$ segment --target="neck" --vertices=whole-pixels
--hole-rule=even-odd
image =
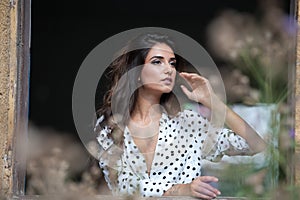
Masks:
[[[143,123],[146,123],[157,117],[160,117],[161,113],[160,99],[160,95],[147,94],[145,93],[141,90],[139,90],[139,92],[136,104],[133,112],[131,118],[135,121],[139,121]]]

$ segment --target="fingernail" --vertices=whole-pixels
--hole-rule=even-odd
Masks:
[[[219,191],[216,193],[219,195],[221,195],[221,192]]]

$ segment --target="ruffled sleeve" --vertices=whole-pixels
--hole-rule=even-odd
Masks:
[[[242,155],[249,154],[250,152],[250,148],[248,144],[245,139],[241,137],[231,130],[230,129],[222,128],[224,129],[219,129],[215,131],[214,131],[216,135],[216,142],[209,152],[206,154],[202,154],[203,158],[208,160],[211,161],[218,161],[225,155]]]
[[[97,140],[99,144],[103,149],[103,150],[107,150],[113,145],[113,141],[112,139],[108,137],[109,136],[107,135],[111,133],[111,129],[110,129],[106,126],[98,133]],[[100,154],[99,156],[101,156]]]
[[[107,182],[109,189],[114,193],[112,194],[117,193],[117,186],[115,182],[116,181],[111,180],[112,174],[115,171],[111,169],[116,169],[116,171],[119,165],[120,167],[120,160],[115,156],[120,154],[118,152],[121,150],[115,145],[114,144],[113,140],[109,137],[109,133],[110,135],[112,131],[108,126],[101,127],[100,124],[103,121],[104,117],[102,116],[97,120],[94,131],[96,132],[97,136],[97,140],[100,147],[99,154],[98,152],[99,165],[102,170],[106,183]]]
[[[241,137],[235,133],[231,130],[223,127],[217,127],[212,124],[208,119],[203,117],[199,114],[193,111],[185,110],[183,114],[184,120],[184,126],[194,131],[195,140],[194,144],[200,152],[202,159],[206,159],[212,161],[218,161],[225,155],[243,155],[251,152],[248,144],[245,139]]]

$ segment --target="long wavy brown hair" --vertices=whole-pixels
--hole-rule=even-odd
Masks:
[[[110,82],[110,86],[108,90],[104,95],[102,104],[97,111],[97,117],[104,116],[104,120],[99,124],[99,128],[107,126],[112,130],[112,134],[109,135],[113,140],[115,144],[121,147],[123,144],[123,131],[129,120],[132,112],[134,110],[138,95],[138,90],[137,88],[142,86],[138,79],[140,75],[142,67],[137,67],[144,65],[146,56],[153,46],[159,43],[163,43],[169,46],[173,51],[175,55],[177,64],[176,69],[177,71],[181,71],[184,65],[184,59],[174,52],[178,52],[175,47],[174,43],[169,36],[157,33],[148,33],[140,35],[128,42],[124,49],[119,54],[108,67],[106,71],[106,77]],[[179,103],[173,92],[163,94],[160,100],[161,105],[170,116],[176,115],[180,110]],[[115,107],[114,112],[112,110],[112,100]],[[178,80],[179,76],[176,76],[176,80]],[[137,70],[131,70],[135,68]]]

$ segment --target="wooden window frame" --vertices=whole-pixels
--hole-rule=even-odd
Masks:
[[[28,113],[29,78],[30,46],[30,18],[31,0],[1,0],[0,3],[0,64],[0,136],[0,167],[0,195],[6,196],[19,195],[24,195],[26,168],[26,152],[25,152],[27,141]]]

